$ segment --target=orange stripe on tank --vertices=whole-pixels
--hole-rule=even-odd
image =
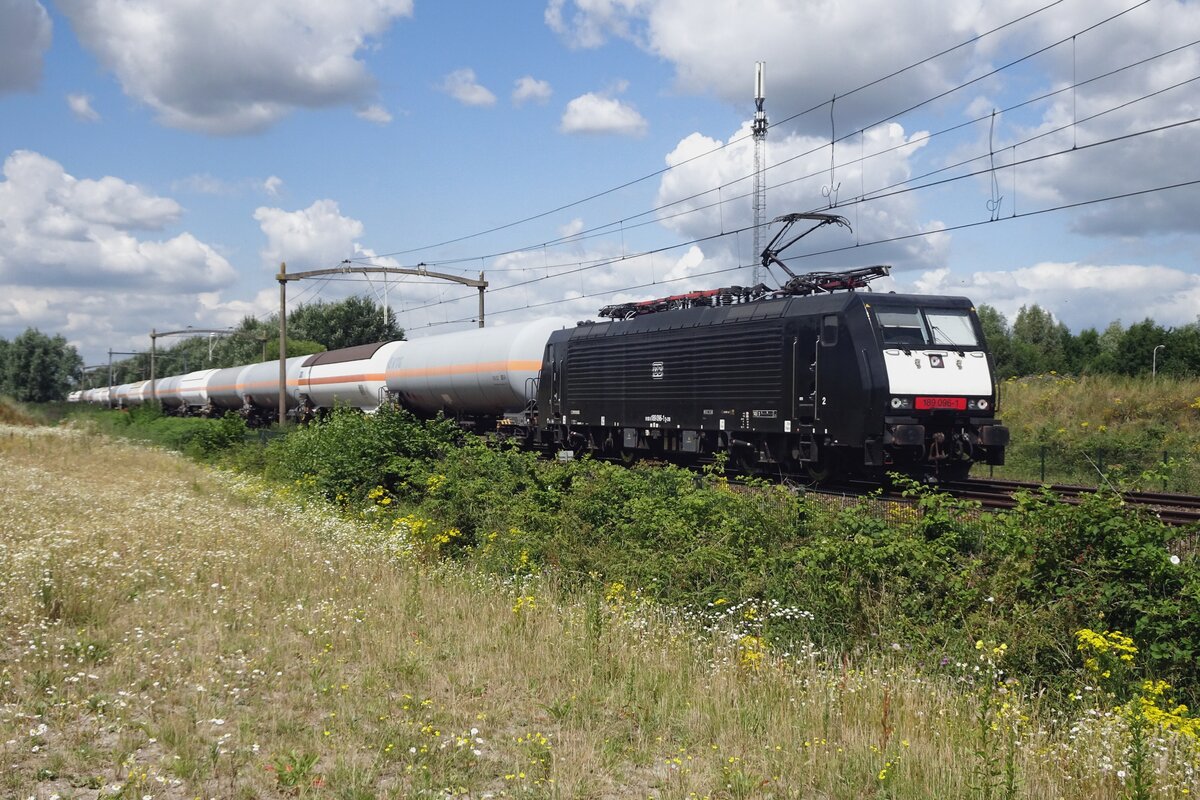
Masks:
[[[542,364],[541,360],[513,360],[505,361],[455,365],[436,367],[393,370],[388,370],[386,374],[387,379],[396,378],[440,376],[490,372],[513,371],[540,371]]]
[[[298,384],[301,388],[322,385],[356,382],[383,382],[387,377],[385,373],[373,373],[371,374],[366,374],[331,376],[315,378],[301,378]]]

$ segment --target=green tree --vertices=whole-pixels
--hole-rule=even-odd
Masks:
[[[990,305],[982,304],[976,309],[984,334],[986,343],[992,356],[998,378],[1006,378],[1015,374],[1013,361],[1011,333],[1008,321],[1002,313]]]
[[[1160,367],[1168,367],[1175,355],[1169,345],[1170,333],[1152,320],[1148,318],[1132,325],[1126,330],[1117,350],[1116,368],[1121,374],[1132,375],[1146,375],[1151,374],[1154,348],[1164,344],[1164,349],[1158,352],[1157,362]]]
[[[72,383],[80,378],[83,362],[76,349],[60,335],[50,337],[33,328],[29,328],[5,347],[3,365],[4,387],[16,400],[24,402],[45,402],[64,399]]]
[[[11,395],[12,393],[8,383],[7,362],[8,354],[11,344],[5,339],[0,336],[0,395]]]
[[[389,307],[385,318],[384,309],[369,298],[354,296],[341,301],[330,303],[318,302],[301,306],[289,314],[288,323],[289,333],[299,339],[320,342],[331,350],[404,338],[404,331],[396,325],[395,315]]]
[[[1020,309],[1012,327],[1012,338],[1015,370],[1022,375],[1064,370],[1066,365],[1064,343],[1069,334],[1064,324],[1056,322],[1049,312],[1034,304]]]
[[[1065,357],[1068,371],[1078,374],[1094,372],[1094,364],[1101,354],[1100,333],[1094,328],[1086,328],[1077,336],[1070,336],[1065,343]]]

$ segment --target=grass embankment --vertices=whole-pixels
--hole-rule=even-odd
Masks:
[[[1110,376],[1069,377],[1052,374],[1006,381],[1001,385],[1000,414],[1013,433],[1006,466],[995,470],[997,476],[1041,480],[1044,459],[1046,481],[1095,485],[1103,480],[1140,482],[1146,489],[1200,493],[1200,380],[1161,376],[1157,379]]]
[[[691,617],[666,612],[617,582],[565,594],[531,569],[507,579],[489,577],[458,562],[426,563],[430,543],[449,544],[415,523],[352,522],[294,487],[284,492],[197,466],[176,456],[84,435],[35,429],[0,437],[0,600],[4,630],[0,650],[0,792],[11,797],[549,797],[1119,797],[1144,778],[1158,797],[1182,797],[1199,790],[1194,736],[1172,733],[1151,697],[1152,725],[1112,705],[1120,699],[1081,687],[1077,707],[1062,713],[1037,704],[1003,669],[1009,649],[988,641],[932,678],[882,656],[847,660],[800,647],[788,653],[765,643],[763,617],[805,613],[748,602]],[[1121,670],[1122,641],[1109,636],[1090,650],[1096,666]],[[375,493],[370,514],[388,510]]]

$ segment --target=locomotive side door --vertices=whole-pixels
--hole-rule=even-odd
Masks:
[[[826,314],[821,317],[820,325],[814,347],[813,370],[814,376],[813,401],[813,417],[817,433],[827,433],[830,426],[836,419],[837,400],[838,370],[837,354],[840,335],[837,314]]]

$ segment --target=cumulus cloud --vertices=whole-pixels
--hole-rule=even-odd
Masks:
[[[511,97],[512,103],[516,106],[520,106],[530,102],[535,102],[539,104],[546,104],[552,95],[552,89],[549,82],[533,78],[532,76],[526,75],[514,81],[514,87]]]
[[[16,151],[5,160],[0,196],[0,280],[14,287],[82,287],[131,288],[148,292],[209,290],[229,284],[235,276],[231,265],[215,249],[186,232],[165,240],[141,239],[134,235],[136,231],[158,231],[178,221],[183,209],[172,199],[156,196],[118,178],[80,179],[66,173],[61,164],[32,151]]]
[[[1014,190],[1023,209],[1066,205],[1166,186],[1195,176],[1181,173],[1180,166],[1200,162],[1200,142],[1195,123],[1144,135],[1143,131],[1200,117],[1200,96],[1193,81],[1200,68],[1200,49],[1193,46],[1060,94],[1047,103],[1039,118],[1016,117],[1001,128],[1000,147],[1015,145],[1017,161],[1055,154],[1017,167]],[[1105,26],[1081,38],[1071,64],[1071,50],[1057,55],[1058,85],[1068,85],[1072,72],[1081,78],[1101,75],[1170,50],[1189,38],[1181,32],[1200,29],[1200,6],[1171,2],[1126,15],[1119,26]],[[1200,195],[1192,187],[1167,193],[1153,193],[1083,208],[1073,213],[1073,231],[1087,235],[1120,237],[1173,232],[1200,233]],[[1012,151],[1001,156],[1000,165],[1011,164]],[[1001,178],[1009,179],[1013,171],[1001,169]]]
[[[278,208],[260,207],[253,213],[268,241],[261,253],[263,264],[274,271],[281,262],[287,262],[292,272],[333,267],[355,253],[355,240],[363,235],[364,227],[360,221],[342,215],[337,202],[322,198],[305,209],[288,211]]]
[[[711,94],[736,105],[749,106],[753,93],[754,62],[767,61],[768,107],[805,109],[912,62],[914,55],[944,50],[947,42],[967,39],[989,28],[999,14],[1016,16],[1020,11],[1007,3],[1003,11],[972,7],[972,13],[950,13],[935,0],[920,0],[903,4],[872,0],[849,5],[818,5],[807,3],[763,3],[734,10],[724,0],[553,0],[545,13],[548,26],[575,47],[598,47],[610,38],[622,38],[674,66],[677,89],[685,92]],[[896,110],[947,86],[947,75],[959,73],[971,63],[969,52],[956,54],[888,82],[886,88],[838,101],[840,118],[848,127],[860,125],[865,110],[885,98]],[[811,130],[828,129],[828,111],[795,121]],[[879,36],[881,30],[904,31],[903,36]]]
[[[828,137],[833,123],[840,134],[878,123],[1024,54],[1067,40],[1021,65],[951,94],[920,110],[941,121],[950,115],[980,116],[994,108],[1072,84],[1187,44],[1200,26],[1200,5],[1177,0],[1141,5],[1108,24],[1096,24],[1130,7],[1119,0],[1057,5],[983,38],[973,39],[1044,5],[1036,0],[947,6],[932,0],[903,3],[869,0],[853,4],[762,3],[732,11],[724,0],[552,0],[545,13],[546,24],[572,46],[597,47],[616,37],[673,65],[677,91],[715,96],[740,108],[750,108],[754,61],[767,62],[767,111],[781,117],[784,130]],[[1179,165],[1200,161],[1200,140],[1192,126],[1095,148],[1072,148],[1199,115],[1200,97],[1192,83],[1154,96],[1149,95],[1198,74],[1200,51],[1192,47],[1012,113],[994,132],[997,167],[1008,165],[1012,155],[1002,149],[1041,133],[1047,136],[1016,148],[1018,160],[1064,150],[1065,156],[1020,165],[1014,193],[1011,181],[1002,207],[1011,211],[1015,200],[1024,210],[1079,203],[1176,182]],[[1168,194],[1148,195],[1071,211],[1076,233],[1113,236],[1200,230],[1200,193],[1185,189]],[[985,122],[975,127],[971,146],[943,160],[953,162],[964,154],[989,157],[991,130]],[[912,69],[893,74],[952,43],[969,43]],[[1101,112],[1109,112],[1055,135],[1050,131]],[[893,36],[879,36],[881,30],[900,32]]]
[[[943,269],[927,271],[911,283],[910,289],[921,293],[966,295],[979,304],[989,304],[1001,311],[1012,321],[1021,307],[1037,304],[1075,331],[1088,327],[1102,328],[1118,318],[1129,324],[1149,317],[1163,325],[1179,325],[1195,322],[1200,304],[1200,276],[1162,265],[1114,264],[1090,264],[1074,262],[1043,262],[1010,271],[984,272],[959,272]]]
[[[478,83],[474,70],[467,68],[462,68],[454,71],[445,76],[439,86],[441,90],[466,106],[485,107],[494,105],[496,101],[495,95],[485,87]]]
[[[116,76],[126,94],[156,110],[159,120],[168,126],[213,134],[238,134],[263,130],[296,108],[317,108],[344,105],[361,108],[374,92],[375,81],[358,55],[371,39],[382,35],[396,18],[412,14],[412,0],[364,0],[350,4],[331,4],[317,0],[262,0],[249,6],[238,0],[180,0],[168,4],[150,0],[64,0],[58,5],[70,20],[80,41]]]
[[[82,94],[67,94],[67,100],[68,106],[72,112],[78,119],[89,122],[96,122],[101,119],[100,114],[92,108],[90,95]]]
[[[173,192],[187,192],[208,195],[220,195],[233,193],[234,189],[230,184],[208,173],[197,173],[172,181],[171,188]]]
[[[52,23],[44,6],[35,0],[0,0],[0,93],[34,90],[40,82],[44,55],[50,46],[52,35]]]
[[[391,122],[393,118],[390,112],[380,104],[373,104],[357,111],[356,115],[360,118],[379,125],[385,125]]]
[[[567,105],[560,122],[560,131],[569,134],[611,134],[631,136],[643,136],[647,131],[648,123],[635,108],[606,93],[587,93],[571,100]],[[626,88],[622,82],[612,92],[619,94]]]
[[[863,138],[838,145],[834,164],[848,164],[831,171],[828,139],[794,133],[772,138],[767,151],[767,220],[791,212],[830,211],[847,216],[854,227],[853,236],[837,228],[815,234],[784,254],[787,258],[854,245],[888,241],[917,230],[934,232],[919,238],[826,255],[794,265],[792,270],[827,269],[862,265],[865,260],[894,263],[899,269],[939,266],[945,261],[949,235],[935,233],[943,227],[940,221],[923,219],[913,195],[899,195],[858,205],[856,199],[907,179],[913,173],[912,161],[927,140],[923,132],[907,134],[899,124],[877,127],[863,134]],[[696,132],[683,139],[665,159],[671,169],[662,176],[656,200],[662,225],[684,238],[702,238],[716,231],[749,228],[753,223],[751,192],[755,150],[747,121],[725,142]],[[735,263],[749,265],[757,261],[750,232],[737,240],[738,252],[725,253]],[[774,230],[762,234],[764,247]],[[722,246],[705,244],[706,249]],[[835,200],[838,208],[828,207]]]

